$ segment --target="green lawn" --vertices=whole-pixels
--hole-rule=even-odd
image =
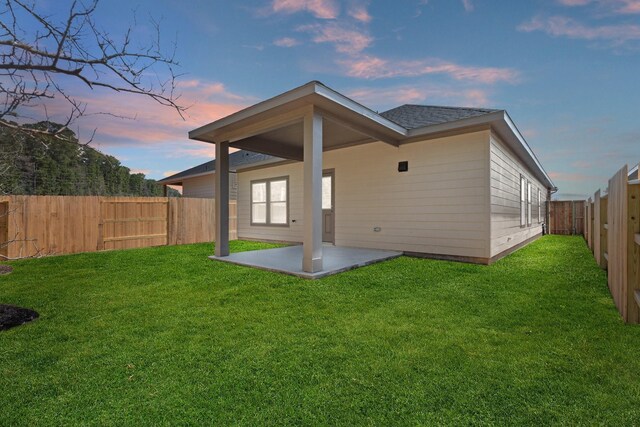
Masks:
[[[550,236],[542,239],[489,267],[403,257],[316,281],[311,281],[207,260],[213,248],[206,244],[54,257],[12,263],[16,269],[10,276],[0,276],[0,302],[35,308],[42,316],[33,323],[0,333],[0,425],[139,424],[331,424],[590,424],[631,425],[640,421],[640,327],[623,325],[608,293],[605,275],[596,265],[581,238]],[[232,242],[232,251],[269,247],[260,243]]]

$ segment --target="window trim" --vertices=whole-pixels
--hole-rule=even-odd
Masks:
[[[531,181],[527,180],[527,191],[526,195],[527,213],[526,219],[527,227],[531,227],[533,222],[532,221],[532,205],[533,187]]]
[[[250,182],[250,226],[269,227],[290,227],[290,197],[289,176],[280,176],[278,177],[267,178],[252,180]],[[271,182],[275,181],[286,181],[286,223],[271,223]],[[254,203],[253,198],[253,184],[262,184],[263,182],[266,186],[266,222],[262,223],[263,222],[258,223],[254,222],[253,215],[253,207]]]
[[[521,173],[519,185],[520,189],[520,196],[519,200],[520,206],[520,227],[522,228],[526,227],[526,221],[527,217],[526,206],[527,206],[526,199],[526,181],[525,177]]]

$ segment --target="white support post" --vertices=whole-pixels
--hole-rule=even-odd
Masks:
[[[304,211],[303,244],[303,259],[302,268],[304,272],[314,273],[322,270],[322,206],[321,202],[322,192],[323,119],[321,115],[313,110],[304,117]]]
[[[215,173],[215,219],[216,223],[215,234],[215,257],[223,257],[229,255],[229,142],[216,142],[215,147],[216,154],[215,163],[216,168]]]

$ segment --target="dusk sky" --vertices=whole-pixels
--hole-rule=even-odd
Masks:
[[[404,103],[498,108],[507,110],[559,189],[558,198],[587,198],[624,164],[636,165],[640,160],[640,0],[535,0],[527,1],[453,0],[341,1],[327,0],[186,1],[168,0],[102,0],[96,13],[97,23],[117,35],[136,19],[135,36],[140,42],[151,35],[148,16],[159,19],[164,42],[176,41],[183,104],[190,106],[184,121],[173,111],[144,98],[77,88],[77,95],[86,100],[90,111],[111,111],[131,119],[92,115],[77,123],[83,136],[98,128],[93,146],[120,159],[124,165],[158,179],[213,158],[214,146],[187,139],[187,131],[314,79],[380,112]],[[50,0],[36,3],[47,13],[52,13],[62,2]]]

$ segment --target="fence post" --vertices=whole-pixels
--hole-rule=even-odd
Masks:
[[[588,243],[588,227],[587,223],[588,217],[588,202],[585,202],[583,208],[584,212],[583,213],[583,234],[584,238]]]
[[[594,229],[593,252],[597,265],[602,266],[601,255],[601,245],[602,229],[603,225],[601,222],[601,191],[599,188],[594,195]]]

